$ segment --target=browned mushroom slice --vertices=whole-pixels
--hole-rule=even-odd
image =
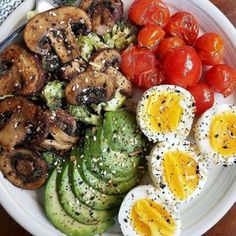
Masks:
[[[111,31],[112,28],[115,24],[115,19],[111,13],[106,7],[100,6],[96,6],[96,8],[94,11],[92,18],[92,30],[99,35],[104,35],[108,32]]]
[[[97,53],[92,59],[91,65],[92,69],[106,73],[112,77],[115,81],[117,85],[120,90],[124,95],[129,97],[132,96],[132,91],[133,93],[132,87],[132,83],[118,70],[120,65],[121,59],[121,57],[118,51],[114,49],[104,49]]]
[[[53,48],[60,59],[62,63],[66,63],[76,58],[80,55],[75,36],[82,32],[86,32],[91,30],[91,22],[89,18],[85,12],[79,8],[74,6],[65,6],[38,14],[34,17],[28,22],[24,31],[24,40],[28,48],[32,51],[37,54],[44,55],[48,54],[51,50]]]
[[[88,71],[83,73],[82,73],[74,79],[66,86],[65,91],[66,98],[68,103],[74,105],[79,105],[86,104],[84,105],[94,104],[92,103],[97,104],[103,102],[109,101],[112,97],[113,96],[116,89],[116,84],[114,80],[108,75],[100,72],[92,71]]]
[[[116,21],[121,19],[123,15],[123,8],[124,10],[123,2],[120,0],[104,0],[103,3],[104,1],[104,6],[106,6],[109,10],[115,19]]]
[[[10,97],[0,102],[0,145],[3,149],[7,151],[11,151],[16,145],[22,143],[25,139],[33,143],[38,143],[48,135],[49,129],[47,121],[45,120],[45,116],[43,112],[37,106],[30,102],[26,98],[20,97]]]
[[[77,142],[79,138],[75,136],[76,126],[76,122],[73,116],[72,116],[65,111],[63,110],[58,110],[55,112],[47,112],[48,118],[49,118],[50,128],[50,133],[53,138],[47,139],[46,139],[42,142],[41,142],[40,146],[46,149],[54,149],[58,151],[63,150],[61,151],[66,150],[64,151],[71,149],[73,145]]]
[[[61,75],[61,77],[65,80],[71,80],[75,77],[81,73],[85,70],[85,63],[84,61],[75,59],[66,65],[65,65],[60,69]]]
[[[30,190],[34,190],[40,188],[45,182],[47,178],[47,174],[48,168],[46,162],[36,153],[26,149],[20,148],[16,149],[10,153],[4,152],[0,153],[0,169],[5,177],[14,185],[21,188]]]
[[[94,15],[93,14],[95,10],[98,6],[102,6],[107,8],[116,21],[121,19],[123,15],[123,2],[120,0],[85,0],[81,0],[80,3],[79,7],[85,11],[90,15]]]
[[[89,8],[91,8],[92,4],[96,4],[97,2],[93,0],[81,0],[79,6],[81,9],[85,11],[89,11]]]
[[[44,84],[45,80],[45,75],[42,67],[37,58],[33,55],[20,46],[16,44],[12,44],[4,50],[0,55],[0,59],[2,66],[7,65],[0,79],[0,95],[18,94],[26,96],[35,94],[41,90]]]

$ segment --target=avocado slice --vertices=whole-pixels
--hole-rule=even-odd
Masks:
[[[113,208],[119,206],[123,200],[124,196],[125,195],[115,195],[113,196],[104,194],[93,188],[84,181],[78,169],[79,168],[73,168],[72,177],[72,188],[75,194],[79,199],[80,201],[93,208],[97,210],[105,210]]]
[[[94,209],[81,202],[74,194],[72,191],[71,186],[69,175],[72,172],[69,172],[69,165],[68,163],[64,165],[61,173],[58,177],[58,187],[59,199],[65,211],[74,219],[81,223],[88,224],[96,224],[110,219],[117,213],[117,209],[106,210],[100,211]]]
[[[107,142],[108,145],[112,150],[117,151],[124,153],[130,154],[134,152],[141,151],[145,148],[145,144],[146,140],[139,129],[137,124],[136,119],[134,114],[124,110],[120,110],[118,111],[105,112],[105,118],[103,124],[103,137]]]
[[[46,185],[45,192],[45,203],[44,201],[45,209],[46,213],[49,219],[53,224],[56,228],[57,228],[62,232],[69,236],[92,236],[97,234],[102,233],[108,229],[113,223],[114,225],[114,221],[113,219],[94,225],[88,225],[80,223],[69,216],[64,210],[61,205],[59,201],[57,189],[57,179],[58,175],[57,170],[56,168],[51,175]]]
[[[111,150],[108,146],[103,139],[102,132],[102,126],[100,126],[96,129],[91,129],[87,130],[85,137],[84,152],[84,157],[87,161],[86,163],[87,169],[92,170],[93,175],[100,179],[110,180],[114,183],[118,183],[130,180],[137,172],[138,168],[139,161],[140,157],[131,157],[124,153],[119,153],[121,152]]]
[[[85,158],[82,162],[82,164],[80,167],[80,173],[83,173],[83,177],[86,182],[92,187],[105,194],[112,195],[117,195],[128,192],[128,191],[136,185],[138,180],[138,176],[136,175],[132,178],[129,180],[125,182],[116,183],[112,183],[112,181],[105,181],[97,178],[87,169],[86,165],[86,161]]]

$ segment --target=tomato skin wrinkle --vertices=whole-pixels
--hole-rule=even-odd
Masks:
[[[193,45],[197,39],[199,32],[199,24],[197,19],[191,14],[187,12],[178,12],[172,16],[166,28],[165,29],[167,34],[171,35],[172,36],[177,36],[184,40],[187,45]]]
[[[170,18],[170,12],[167,6],[163,1],[159,0],[135,0],[132,4],[129,10],[128,14],[129,18],[134,24],[142,26],[144,25],[153,24],[157,25],[163,28],[166,26]]]
[[[162,67],[155,55],[151,50],[144,48],[140,48],[136,46],[131,45],[130,47],[125,50],[122,54],[121,66],[120,67],[121,71],[126,75],[129,80],[140,87],[144,89],[147,89],[156,85],[160,84],[164,81],[164,77],[162,71]]]
[[[194,46],[196,50],[204,65],[214,66],[218,64],[223,60],[224,56],[224,42],[220,35],[217,34],[213,32],[210,32],[203,35],[199,38],[197,40]]]

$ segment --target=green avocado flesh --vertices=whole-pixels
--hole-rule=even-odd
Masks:
[[[108,220],[104,222],[95,224],[96,225],[88,225],[80,223],[69,216],[66,212],[61,205],[58,197],[57,186],[57,175],[58,177],[57,169],[55,169],[51,175],[47,183],[45,190],[45,207],[46,213],[48,217],[55,227],[59,229],[62,232],[69,236],[92,236],[101,233],[105,231],[114,223],[113,218],[112,220]]]
[[[120,205],[124,197],[124,195],[115,195],[113,196],[104,194],[93,188],[84,181],[78,169],[77,168],[73,168],[72,181],[72,186],[73,190],[78,198],[80,199],[80,201],[95,209],[100,210],[104,210],[116,207]]]
[[[58,182],[59,187],[58,185],[59,198],[62,205],[66,212],[73,218],[81,223],[88,224],[94,224],[100,222],[102,222],[108,220],[114,216],[117,212],[117,209],[106,210],[100,211],[94,209],[81,202],[74,194],[72,191],[71,185],[69,177],[70,172],[69,171],[69,167],[67,163],[63,168],[62,172],[59,176]]]

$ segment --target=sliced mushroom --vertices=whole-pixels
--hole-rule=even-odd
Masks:
[[[4,50],[0,55],[0,60],[2,65],[3,71],[0,80],[0,96],[12,94],[17,94],[26,96],[33,95],[40,91],[43,87],[45,80],[45,74],[43,69],[40,63],[38,58],[33,55],[20,46],[16,44],[12,44]]]
[[[47,178],[48,167],[46,163],[39,155],[39,154],[34,152],[27,149],[20,148],[16,149],[10,153],[4,152],[0,153],[0,169],[5,177],[14,185],[21,188],[30,190],[34,190],[40,188],[45,182]]]
[[[29,101],[25,98],[21,97],[10,97],[0,102],[0,145],[5,151],[9,151],[13,150],[16,145],[21,143],[25,140],[32,143],[36,144],[38,143],[47,136],[49,131],[49,127],[47,121],[46,121],[44,112],[40,108]]]
[[[97,6],[95,10],[94,11],[92,18],[92,30],[99,35],[105,35],[107,32],[111,31],[112,28],[115,24],[115,19],[112,15],[110,11],[105,7],[101,6]]]
[[[95,13],[98,8],[102,7],[103,9],[105,8],[109,11],[111,16],[112,16],[113,21],[117,21],[121,19],[123,15],[123,2],[120,0],[94,0],[96,1],[88,0],[81,0],[80,3],[79,7],[85,11],[93,18],[93,16],[97,13]],[[93,22],[92,23],[93,25]]]
[[[52,49],[55,51],[62,63],[66,63],[76,58],[80,55],[76,40],[76,36],[82,32],[87,32],[91,30],[91,22],[88,16],[84,11],[77,7],[73,6],[65,6],[38,14],[34,17],[28,22],[24,31],[24,40],[28,48],[32,51],[37,54],[44,55],[48,54]]]
[[[118,87],[118,88],[124,95],[129,97],[132,96],[133,91],[132,88],[132,83],[118,70],[120,65],[121,59],[121,57],[118,51],[114,49],[104,49],[102,50],[96,54],[95,54],[90,63],[93,70],[100,71],[106,73],[112,77],[116,83]]]
[[[66,86],[65,91],[66,98],[68,103],[74,105],[84,105],[97,104],[103,102],[109,101],[112,97],[113,96],[116,89],[116,84],[114,80],[108,75],[100,72],[94,71],[87,71],[79,75],[74,79]]]
[[[50,132],[51,138],[46,139],[41,142],[40,146],[47,149],[66,150],[64,151],[71,149],[73,145],[77,142],[79,138],[75,136],[76,126],[77,128],[76,122],[73,116],[72,116],[65,111],[63,110],[58,110],[54,112],[47,112],[48,117],[50,125]]]
[[[121,19],[123,15],[124,5],[123,7],[123,2],[120,0],[103,0],[104,7],[105,5],[109,10],[115,19],[116,21]]]
[[[71,80],[75,77],[81,73],[85,70],[85,65],[86,63],[82,60],[74,59],[74,60],[70,62],[66,65],[63,66],[60,70],[61,77],[65,80]]]

